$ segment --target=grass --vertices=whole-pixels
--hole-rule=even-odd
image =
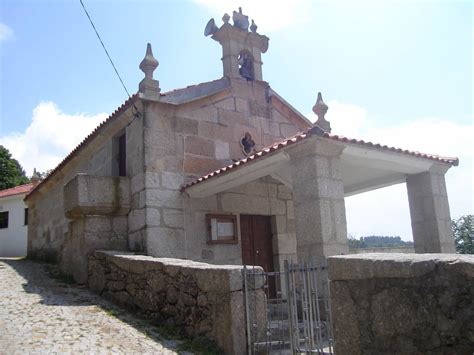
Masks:
[[[196,354],[209,355],[213,355],[224,354],[213,341],[207,338],[203,337],[190,337],[185,334],[181,329],[175,326],[159,324],[155,321],[148,322],[155,327],[162,338],[172,340],[177,340],[181,341],[177,348],[178,352],[191,352]]]
[[[64,284],[71,285],[75,285],[76,283],[71,275],[67,275],[59,270],[57,266],[54,264],[45,263],[45,268],[48,275],[49,276],[59,282]]]
[[[124,314],[122,312],[115,309],[110,308],[106,308],[102,307],[104,311],[107,315],[112,316],[118,318]]]
[[[192,352],[198,354],[208,355],[212,355],[223,354],[223,352],[219,349],[215,343],[207,338],[203,337],[196,337],[191,339],[185,339],[182,344],[178,345],[178,351],[182,352],[183,351]]]
[[[69,285],[75,285],[76,283],[71,275],[67,275],[61,271],[59,269],[55,261],[47,259],[45,260],[39,260],[32,258],[27,257],[29,256],[25,256],[17,259],[19,261],[32,261],[39,264],[43,265],[49,277],[50,277],[61,283]]]
[[[205,337],[190,337],[184,333],[182,329],[176,326],[164,324],[156,320],[139,317],[135,314],[132,314],[139,322],[133,325],[153,340],[156,340],[157,335],[161,340],[169,340],[177,342],[177,352],[188,352],[201,355],[214,355],[223,354],[215,342]],[[101,307],[107,314],[123,321],[123,317],[128,313],[122,309],[110,308],[102,305]],[[151,327],[153,331],[148,331]]]

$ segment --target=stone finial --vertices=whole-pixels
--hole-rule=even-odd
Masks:
[[[140,82],[139,87],[139,92],[144,99],[154,100],[158,100],[160,95],[159,81],[153,79],[153,74],[154,70],[158,67],[159,63],[153,56],[152,48],[150,43],[148,43],[145,58],[140,62],[139,68],[145,73],[145,78]]]
[[[232,20],[233,18],[233,26],[243,30],[248,31],[249,23],[248,16],[247,16],[242,13],[242,9],[243,8],[239,7],[239,12],[233,11],[233,15]]]
[[[251,32],[256,33],[257,31],[258,26],[255,23],[253,19],[251,20],[251,24],[250,28]]]
[[[41,176],[40,175],[37,171],[35,167],[32,176],[30,180],[31,182],[34,186],[38,185],[41,180]]]
[[[150,43],[148,43],[147,46],[146,54],[139,67],[145,74],[145,78],[149,79],[153,79],[153,74],[154,70],[158,67],[159,63],[154,57],[153,55],[152,48]]]
[[[230,18],[230,16],[226,13],[225,13],[222,18],[222,19],[225,25],[226,24],[229,22]]]
[[[215,21],[212,17],[208,22],[206,26],[204,32],[204,34],[207,38],[207,36],[212,35],[217,32],[219,28],[216,26]]]
[[[317,101],[315,105],[313,107],[313,112],[317,115],[318,119],[315,124],[316,125],[325,131],[329,133],[331,132],[330,122],[325,119],[325,114],[327,113],[328,109],[328,108],[327,104],[323,101],[321,92],[318,92]]]

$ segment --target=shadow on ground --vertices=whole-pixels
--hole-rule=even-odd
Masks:
[[[11,267],[27,281],[21,285],[26,293],[35,293],[41,297],[40,303],[49,306],[64,306],[73,307],[96,306],[98,312],[102,311],[133,327],[151,339],[162,344],[165,348],[176,351],[179,346],[182,342],[178,340],[171,340],[159,333],[157,326],[152,325],[149,321],[139,318],[131,313],[115,305],[111,302],[93,293],[84,286],[72,284],[70,279],[66,278],[59,273],[56,265],[52,264],[24,259],[6,258],[0,258],[0,271],[6,267],[3,263]]]

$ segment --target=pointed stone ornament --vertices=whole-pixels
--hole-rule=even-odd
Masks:
[[[250,28],[251,32],[256,33],[257,33],[257,29],[258,27],[255,23],[253,19],[251,20],[251,24]]]
[[[147,46],[146,54],[139,67],[145,74],[145,78],[148,78],[153,79],[153,74],[154,70],[158,67],[159,63],[154,57],[153,55],[152,48],[150,43],[148,43]]]
[[[313,112],[317,115],[318,119],[315,124],[317,126],[324,130],[326,132],[330,133],[331,129],[330,122],[325,119],[325,114],[327,113],[328,109],[328,108],[327,104],[323,101],[321,92],[318,92],[317,101],[315,105],[313,107]]]
[[[240,6],[239,8],[239,12],[233,11],[233,17],[232,15],[233,22],[233,26],[240,29],[247,31],[249,27],[249,23],[248,16],[244,15]]]
[[[35,167],[31,178],[30,180],[32,184],[33,183],[34,186],[38,185],[41,181],[41,179],[40,175],[37,171]]]
[[[225,25],[226,24],[229,22],[230,18],[229,14],[225,13],[222,18],[222,19]]]
[[[160,94],[159,81],[153,79],[153,74],[154,70],[158,67],[159,63],[153,56],[152,48],[150,43],[148,43],[145,58],[140,62],[139,68],[145,73],[145,77],[139,84],[139,91],[140,95],[143,99],[152,100],[159,100]]]

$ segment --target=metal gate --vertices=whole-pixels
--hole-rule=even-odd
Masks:
[[[327,267],[324,261],[311,260],[297,264],[290,261],[285,261],[283,271],[275,272],[264,272],[261,267],[244,266],[244,291],[245,296],[248,354],[293,354],[302,353],[333,354],[333,341],[327,272]]]

